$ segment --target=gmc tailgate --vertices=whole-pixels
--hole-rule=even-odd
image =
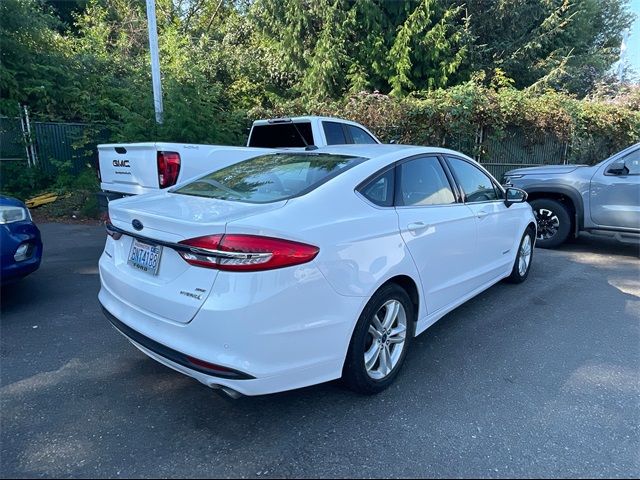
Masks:
[[[157,166],[157,147],[155,143],[137,143],[135,144],[112,144],[98,145],[98,149],[101,185],[101,190],[126,194],[138,194],[145,193],[159,189]]]

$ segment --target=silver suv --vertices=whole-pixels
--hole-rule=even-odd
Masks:
[[[593,166],[579,165],[554,165],[510,170],[503,176],[503,184],[525,190],[538,222],[538,235],[536,245],[545,248],[553,248],[563,243],[570,235],[575,236],[581,231],[609,233],[622,241],[640,242],[640,142]]]

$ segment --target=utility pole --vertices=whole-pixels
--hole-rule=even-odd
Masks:
[[[619,59],[617,77],[618,75],[618,82],[622,82],[623,78],[628,46],[628,40],[630,32],[629,27],[623,31],[623,36],[620,49],[620,55]]]
[[[158,44],[157,28],[156,19],[155,0],[146,0],[148,24],[148,31],[150,51],[152,80],[153,87],[154,103],[156,121],[159,125],[163,123],[163,111],[162,92],[160,70]]]

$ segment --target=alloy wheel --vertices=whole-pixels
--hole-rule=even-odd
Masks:
[[[560,226],[560,222],[557,215],[551,210],[543,208],[539,208],[534,211],[538,227],[537,232],[537,238],[540,240],[550,239],[556,235]]]
[[[519,256],[519,260],[518,271],[521,277],[525,275],[529,267],[531,260],[532,248],[532,244],[531,237],[528,233],[524,238],[520,247]]]
[[[407,332],[407,319],[404,307],[398,300],[390,300],[383,304],[373,317],[369,326],[364,355],[365,366],[367,373],[372,379],[381,380],[391,373],[400,360],[405,345]]]

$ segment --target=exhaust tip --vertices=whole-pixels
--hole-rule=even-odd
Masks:
[[[221,391],[230,398],[236,400],[242,397],[244,396],[240,393],[234,390],[227,387],[221,387]]]
[[[218,384],[212,383],[207,385],[225,397],[235,400],[244,397],[244,395],[228,387]]]

